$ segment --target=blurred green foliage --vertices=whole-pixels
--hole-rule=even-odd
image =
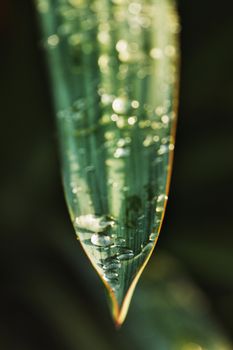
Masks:
[[[231,182],[233,171],[231,155],[233,140],[231,133],[233,104],[231,97],[232,87],[231,64],[233,56],[230,46],[233,30],[230,6],[225,0],[220,4],[216,1],[204,1],[186,2],[181,0],[179,4],[182,23],[182,67],[180,108],[175,161],[169,203],[159,243],[136,293],[127,322],[121,331],[115,332],[103,295],[103,288],[75,239],[64,201],[60,177],[56,134],[42,52],[38,38],[32,0],[11,0],[1,2],[0,34],[1,38],[1,151],[1,219],[0,242],[1,277],[0,322],[0,348],[5,350],[68,349],[121,349],[190,350],[200,350],[197,345],[203,345],[204,349],[219,350],[233,329],[233,322],[232,233],[232,191]]]

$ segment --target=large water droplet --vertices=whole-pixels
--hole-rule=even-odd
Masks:
[[[112,219],[105,216],[101,216],[101,217],[90,214],[86,215],[84,215],[80,216],[75,219],[75,223],[77,228],[86,229],[84,230],[95,232],[103,232],[106,228],[110,226],[111,228],[115,223],[116,222]]]
[[[133,250],[125,248],[124,249],[123,247],[117,255],[118,259],[121,261],[132,259],[134,256]]]
[[[113,244],[113,239],[109,236],[102,234],[98,233],[91,235],[91,240],[92,244],[96,246],[103,247],[109,246]]]

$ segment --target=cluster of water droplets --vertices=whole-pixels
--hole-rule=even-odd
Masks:
[[[115,289],[119,287],[120,272],[122,265],[124,262],[134,258],[134,254],[133,250],[126,246],[126,239],[123,237],[119,237],[116,233],[117,223],[113,218],[105,216],[88,215],[77,216],[75,219],[74,225],[76,229],[77,235],[84,247],[86,251],[95,256],[95,262],[97,269],[106,281],[110,283],[112,288]]]
[[[63,177],[67,201],[77,235],[96,269],[113,290],[121,290],[120,300],[153,247],[158,235],[167,199],[167,184],[171,165],[170,160],[174,147],[175,100],[176,96],[177,56],[176,35],[179,31],[179,26],[174,8],[171,0],[110,0],[57,0],[56,5],[50,0],[37,0],[37,7],[48,33],[43,42],[48,54],[50,68],[56,72],[52,77],[54,87],[58,124],[60,130],[64,173]],[[55,25],[51,25],[50,16],[55,16]]]

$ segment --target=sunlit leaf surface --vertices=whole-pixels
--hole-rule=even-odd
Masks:
[[[174,148],[174,134],[176,114],[177,74],[177,62],[178,58],[177,35],[179,28],[174,2],[169,0],[141,0],[137,1],[115,0],[39,0],[36,5],[40,16],[44,35],[43,44],[47,52],[51,82],[57,116],[62,158],[64,187],[68,206],[77,236],[87,255],[108,289],[112,304],[112,313],[116,323],[121,324],[124,320],[135,285],[155,245],[159,232],[167,199],[172,155]]]

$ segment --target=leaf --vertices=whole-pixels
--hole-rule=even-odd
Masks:
[[[47,54],[61,147],[64,189],[71,218],[78,238],[89,259],[108,289],[112,306],[112,315],[118,326],[124,321],[135,286],[156,244],[166,206],[173,153],[177,96],[177,60],[178,54],[177,35],[179,28],[174,2],[169,0],[140,1],[136,2],[116,0],[111,1],[105,0],[60,0],[52,1],[38,0],[37,5],[41,20]]]

